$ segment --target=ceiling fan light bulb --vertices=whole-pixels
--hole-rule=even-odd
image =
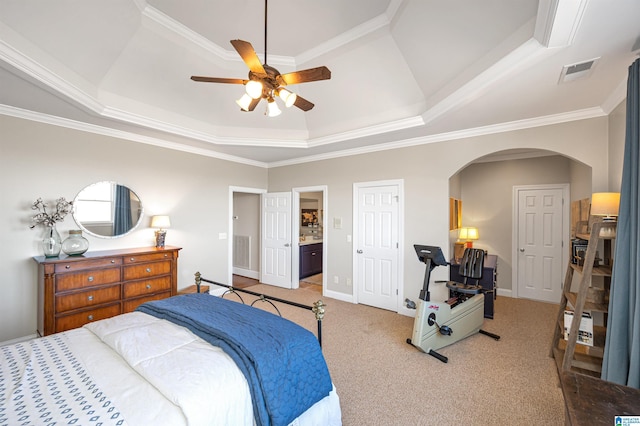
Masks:
[[[255,80],[251,80],[246,83],[245,88],[246,92],[251,98],[256,99],[260,98],[262,96],[263,86],[261,82]]]
[[[241,98],[236,101],[236,102],[240,107],[242,110],[247,111],[249,110],[249,107],[252,101],[252,99],[249,95],[245,93]]]
[[[297,95],[283,88],[279,88],[278,95],[282,100],[287,108],[291,107],[295,102],[297,98]]]
[[[267,116],[270,117],[275,117],[281,114],[281,111],[274,100],[272,99],[268,102],[267,107]]]

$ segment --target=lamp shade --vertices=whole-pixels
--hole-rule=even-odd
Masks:
[[[595,216],[603,216],[609,218],[617,217],[619,212],[620,194],[611,192],[604,192],[602,193],[593,193],[591,203],[591,214]]]
[[[154,228],[169,228],[171,225],[169,216],[165,215],[156,215],[158,216],[153,216],[151,222],[151,227]]]
[[[471,240],[477,240],[479,237],[478,229],[474,227],[461,227],[459,233],[459,239],[468,241]]]
[[[255,80],[251,80],[246,84],[245,88],[246,94],[250,96],[251,98],[256,99],[260,98],[262,96],[263,86],[261,82]]]
[[[236,101],[236,102],[241,109],[247,112],[252,101],[252,99],[247,93],[243,94],[241,98]]]

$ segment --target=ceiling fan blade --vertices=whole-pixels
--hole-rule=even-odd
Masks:
[[[242,40],[237,39],[235,40],[231,40],[231,43],[234,47],[250,70],[255,73],[266,74],[263,66],[254,49],[250,43]]]
[[[198,82],[223,83],[234,84],[247,84],[248,80],[239,79],[235,78],[221,78],[213,77],[195,76],[191,76],[191,80]]]
[[[288,85],[322,80],[326,80],[331,78],[331,72],[325,65],[320,67],[293,72],[281,75],[284,82]]]
[[[297,96],[296,100],[293,105],[304,111],[308,111],[312,109],[314,106],[314,104],[298,95]]]
[[[258,99],[252,99],[251,103],[250,103],[247,111],[245,111],[241,109],[241,111],[246,112],[250,112],[254,110],[258,104],[260,102],[261,98],[256,98]]]

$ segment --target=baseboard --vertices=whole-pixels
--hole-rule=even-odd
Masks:
[[[330,290],[324,290],[323,293],[324,296],[334,299],[350,303],[354,303],[353,296],[353,295],[334,291]]]
[[[253,279],[259,280],[259,272],[257,271],[234,267],[233,270],[233,274]]]
[[[511,289],[502,289],[498,288],[497,290],[497,294],[498,296],[509,297],[509,298],[513,297],[513,294]]]
[[[4,346],[28,341],[39,337],[36,333],[32,335],[26,336],[6,341],[2,342],[0,342],[0,346]]]

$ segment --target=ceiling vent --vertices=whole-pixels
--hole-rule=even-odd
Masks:
[[[582,78],[589,76],[592,72],[597,62],[601,58],[596,58],[590,60],[570,65],[564,66],[560,75],[559,84],[570,82]]]

